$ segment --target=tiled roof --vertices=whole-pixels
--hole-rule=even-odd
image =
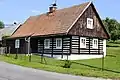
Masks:
[[[86,2],[88,3],[85,3],[78,5],[68,8],[64,8],[64,9],[57,10],[53,13],[47,14],[47,13],[36,16],[29,17],[24,24],[20,27],[18,29],[11,37],[13,38],[14,37],[20,37],[31,36],[29,35],[34,36],[48,35],[53,34],[60,34],[65,33],[65,35],[67,31],[78,17],[84,10],[88,5],[91,2]]]
[[[0,41],[1,41],[3,36],[11,36],[14,32],[20,25],[21,24],[15,24],[17,25],[8,26],[2,29],[0,29]]]

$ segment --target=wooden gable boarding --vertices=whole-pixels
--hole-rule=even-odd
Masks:
[[[94,3],[90,3],[86,9],[84,11],[79,17],[77,21],[76,20],[75,25],[73,22],[73,27],[72,25],[70,29],[69,27],[68,34],[72,35],[76,35],[90,37],[102,38],[107,39],[109,38],[109,35],[106,30],[97,12],[93,4]],[[88,29],[87,26],[87,18],[89,18],[93,19],[93,29]]]

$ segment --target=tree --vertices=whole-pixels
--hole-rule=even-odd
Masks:
[[[119,36],[118,33],[118,31],[117,30],[113,30],[112,32],[111,30],[111,41],[112,39],[115,43],[115,40],[117,40]]]
[[[4,28],[4,24],[1,20],[0,22],[0,29],[3,28]]]
[[[120,24],[117,20],[113,19],[111,19],[107,17],[104,21],[103,19],[103,23],[106,29],[110,35],[112,41],[113,40],[114,41],[120,38]]]

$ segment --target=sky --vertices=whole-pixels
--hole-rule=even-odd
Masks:
[[[48,8],[50,4],[51,4],[56,0],[0,0],[0,20],[4,22],[6,24],[10,24],[14,22],[22,23],[30,16],[39,15],[39,14],[48,12]],[[113,18],[118,20],[119,22],[120,20],[120,0],[92,0],[101,18],[104,19],[107,17]],[[91,1],[89,0],[57,0],[58,9],[69,7],[75,5],[82,4],[80,3]]]

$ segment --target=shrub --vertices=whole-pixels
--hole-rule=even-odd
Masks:
[[[70,68],[72,64],[73,63],[69,60],[66,60],[64,65],[63,68]]]

